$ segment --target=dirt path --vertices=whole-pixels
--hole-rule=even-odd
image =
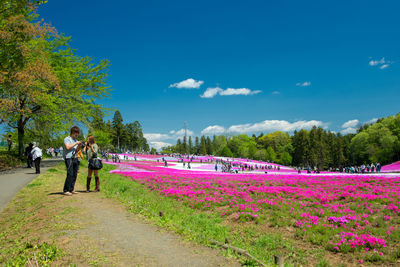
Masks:
[[[241,266],[233,260],[229,260],[222,256],[218,250],[191,244],[183,241],[178,235],[167,232],[155,226],[145,223],[137,217],[129,213],[117,203],[111,200],[102,198],[100,194],[94,193],[82,193],[73,197],[76,201],[75,203],[85,216],[76,216],[82,226],[79,230],[70,231],[69,234],[78,237],[69,244],[72,246],[83,241],[90,240],[91,244],[99,247],[107,255],[115,255],[117,259],[116,265],[123,266],[131,265],[148,266]]]

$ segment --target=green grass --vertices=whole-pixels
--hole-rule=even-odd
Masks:
[[[216,240],[222,242],[226,240],[231,240],[230,245],[244,249],[257,258],[267,264],[273,264],[274,260],[274,255],[286,254],[285,264],[288,266],[305,262],[304,251],[296,249],[292,242],[283,238],[280,234],[272,233],[259,233],[253,224],[242,223],[233,227],[227,225],[218,213],[210,211],[203,211],[194,209],[176,199],[163,196],[130,179],[121,175],[111,174],[108,172],[116,167],[110,165],[104,164],[104,168],[100,171],[101,191],[106,197],[117,199],[125,205],[130,212],[141,215],[153,223],[181,234],[187,239],[204,245],[211,246],[211,241]],[[242,263],[248,265],[254,265],[254,263],[245,258],[241,258]],[[233,251],[226,251],[227,256],[231,256]],[[85,178],[81,177],[81,183],[85,184]],[[164,216],[159,216],[161,211]]]

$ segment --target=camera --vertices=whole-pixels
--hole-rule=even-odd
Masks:
[[[81,147],[84,148],[86,144],[85,141],[81,141]]]

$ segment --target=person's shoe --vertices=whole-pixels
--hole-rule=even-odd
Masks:
[[[75,194],[79,194],[79,192],[73,191],[70,193]]]
[[[67,196],[71,196],[74,195],[70,192],[64,192],[64,195]]]

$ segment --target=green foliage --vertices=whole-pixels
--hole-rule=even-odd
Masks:
[[[351,139],[350,150],[354,157],[354,161],[358,164],[363,164],[361,163],[372,161],[372,162],[389,163],[393,161],[400,160],[400,112],[395,116],[390,116],[380,120],[372,125],[366,127]]]

